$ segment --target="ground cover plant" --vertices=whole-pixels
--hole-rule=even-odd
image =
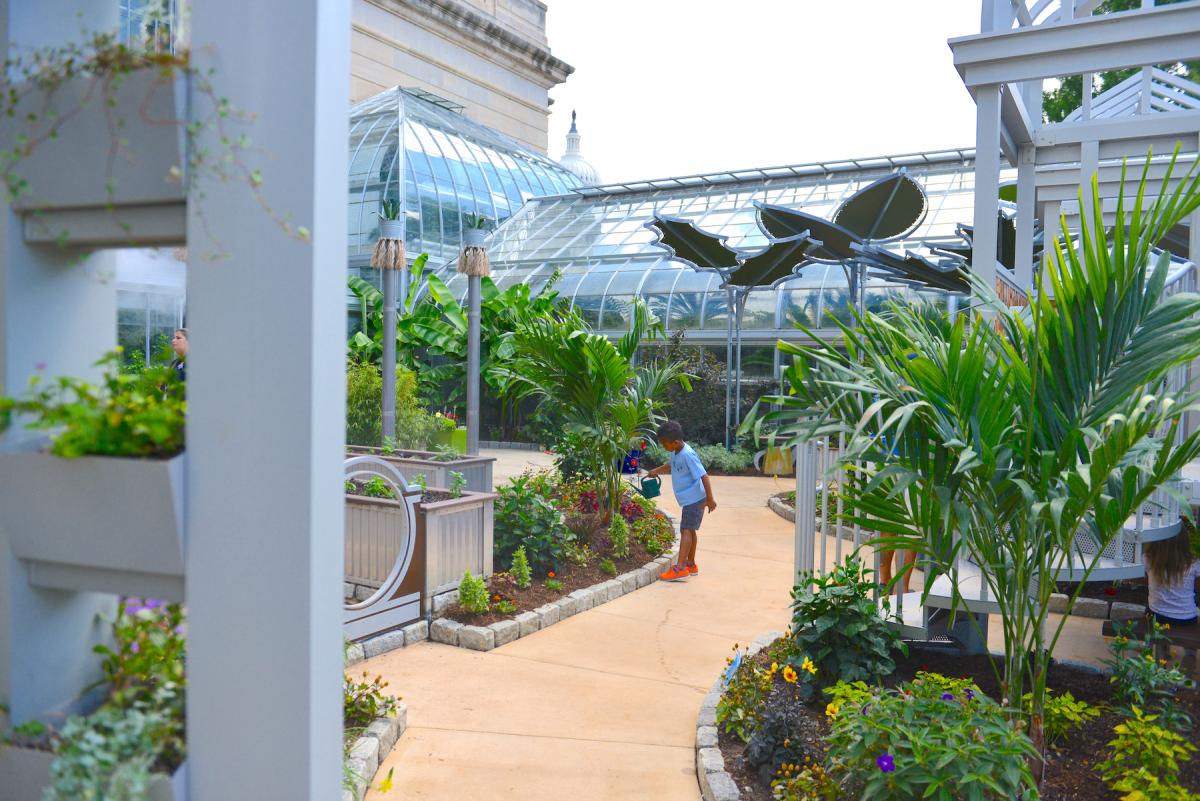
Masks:
[[[1009,309],[983,281],[971,280],[985,318],[896,304],[882,314],[869,312],[843,327],[844,348],[780,344],[794,359],[785,376],[791,394],[770,399],[781,407],[748,427],[768,421],[792,442],[843,436],[841,459],[852,477],[840,487],[849,521],[886,534],[878,540],[887,547],[920,551],[926,564],[926,581],[951,570],[961,554],[980,566],[991,597],[999,607],[1005,654],[1001,667],[1004,707],[1017,720],[1026,691],[1032,695],[1027,718],[1033,740],[1043,751],[1046,684],[1054,648],[1068,617],[1049,618],[1049,598],[1056,585],[1036,577],[1058,575],[1079,536],[1087,538],[1096,557],[1085,566],[1085,578],[1129,516],[1200,453],[1200,434],[1177,436],[1184,412],[1197,403],[1195,394],[1172,391],[1163,380],[1173,368],[1200,356],[1200,295],[1166,292],[1169,256],[1154,257],[1150,248],[1200,204],[1200,173],[1194,165],[1170,191],[1147,201],[1145,173],[1135,199],[1118,198],[1111,228],[1100,215],[1084,221],[1077,238],[1066,232],[1048,248],[1044,292],[1032,296],[1029,308]],[[1093,181],[1095,209],[1103,208]]]

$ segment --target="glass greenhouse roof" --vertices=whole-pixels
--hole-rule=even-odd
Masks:
[[[929,208],[923,221],[906,239],[887,245],[898,253],[910,250],[926,253],[926,244],[962,244],[956,228],[973,220],[974,152],[970,149],[912,155],[740,171],[583,188],[530,201],[492,235],[489,246],[494,278],[501,287],[520,281],[540,288],[555,271],[562,272],[557,287],[591,323],[608,332],[627,328],[630,301],[642,296],[671,329],[688,328],[698,337],[725,338],[727,302],[719,274],[691,269],[654,244],[655,234],[645,226],[655,211],[688,218],[705,231],[728,236],[728,246],[747,249],[767,244],[755,220],[755,201],[783,205],[828,219],[843,200],[871,183],[902,168],[925,189]],[[792,280],[750,293],[742,323],[743,338],[772,339],[801,322],[812,328],[834,328],[833,317],[848,317],[848,281],[841,265],[809,264]],[[895,296],[911,297],[917,290],[883,278],[869,278],[866,284],[866,304],[872,308]],[[441,276],[457,290],[466,291],[463,279],[447,264]]]
[[[462,115],[453,104],[419,90],[393,88],[353,105],[350,118],[349,221],[349,252],[351,267],[366,263],[378,235],[380,202],[402,199],[406,225],[406,246],[410,258],[427,251],[432,264],[443,264],[459,253],[464,214],[480,214],[498,223],[508,219],[532,197],[562,194],[580,185],[579,179],[552,160]],[[400,190],[400,172],[404,173],[403,199]]]

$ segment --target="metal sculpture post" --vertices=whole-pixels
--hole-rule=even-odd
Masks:
[[[467,454],[474,455],[478,454],[480,419],[481,278],[490,272],[490,263],[484,245],[487,236],[486,219],[478,218],[476,227],[469,227],[464,230],[464,247],[459,259],[458,270],[468,277],[468,330],[466,379],[467,411],[466,415],[467,431]]]
[[[383,318],[381,370],[382,374],[382,439],[384,443],[395,438],[396,386],[397,365],[396,352],[396,325],[397,319],[396,272],[401,273],[401,298],[407,297],[408,268],[403,240],[404,224],[403,219],[383,219],[380,224],[380,236],[372,253],[371,266],[381,271],[383,299]]]

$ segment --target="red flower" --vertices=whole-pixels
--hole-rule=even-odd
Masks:
[[[637,458],[633,458],[632,460],[631,458],[631,466],[635,468],[638,466],[638,460]]]
[[[1114,596],[1117,594],[1117,590],[1113,587],[1105,587],[1103,591],[1106,595],[1110,596]]]
[[[549,578],[554,578],[555,576],[555,572],[553,571],[549,571],[547,575],[548,575]]]

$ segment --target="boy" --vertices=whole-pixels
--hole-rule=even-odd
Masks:
[[[658,428],[658,439],[663,448],[668,451],[669,459],[667,463],[648,471],[649,477],[669,473],[673,475],[673,488],[677,501],[682,508],[680,527],[681,538],[678,558],[675,564],[659,576],[663,581],[678,581],[699,573],[695,562],[697,535],[705,510],[712,512],[717,508],[709,478],[703,465],[692,448],[683,441],[683,431],[679,422],[668,421]]]

